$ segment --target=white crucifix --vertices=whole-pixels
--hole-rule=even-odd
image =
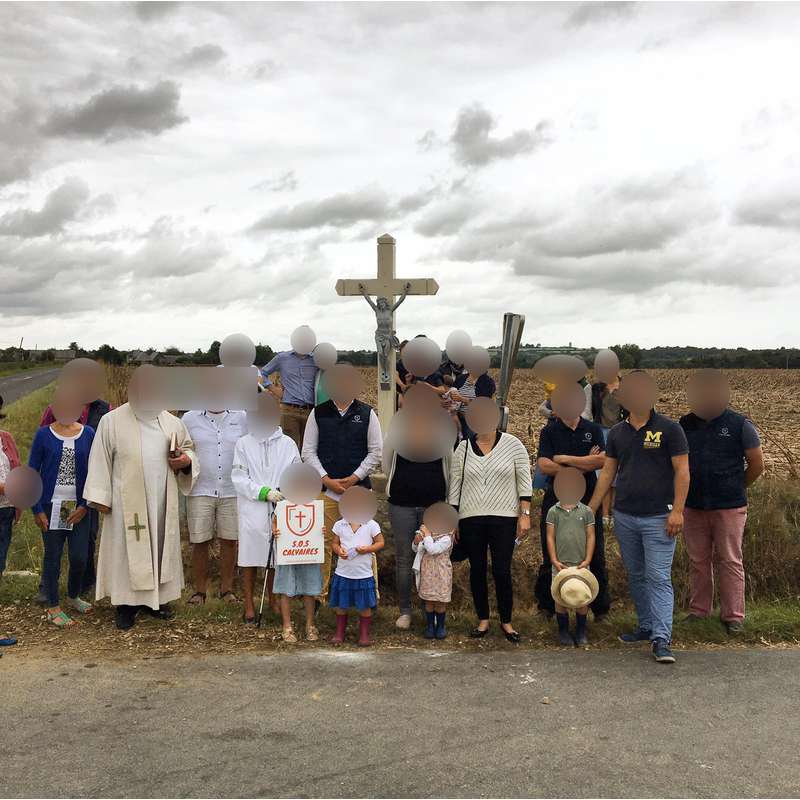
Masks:
[[[336,291],[341,296],[363,296],[376,315],[377,326],[375,336],[378,359],[378,414],[384,435],[395,410],[395,396],[394,381],[396,353],[399,344],[396,335],[394,313],[408,295],[436,295],[439,285],[433,278],[400,279],[395,276],[396,258],[396,240],[387,233],[377,238],[377,279],[339,279],[336,283]],[[372,296],[378,298],[373,303]]]

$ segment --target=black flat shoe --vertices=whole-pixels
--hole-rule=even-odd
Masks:
[[[502,628],[501,629],[506,639],[510,642],[515,643],[519,643],[521,640],[520,634],[515,631],[509,632]]]
[[[115,625],[120,630],[129,630],[135,623],[137,608],[134,606],[130,606],[122,605],[115,608]]]
[[[164,620],[171,620],[176,615],[169,605],[162,605],[157,609],[153,609],[148,606],[142,605],[138,609],[152,617]]]
[[[469,637],[475,639],[479,639],[484,638],[488,634],[489,630],[488,628],[483,630],[476,628],[470,632]]]

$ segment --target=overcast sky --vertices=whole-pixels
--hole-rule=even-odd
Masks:
[[[619,342],[763,347],[799,345],[800,266],[800,4],[682,3],[390,4],[3,3],[0,7],[0,343],[64,347],[73,339],[86,346],[202,348],[234,331],[282,348],[296,324],[305,323],[340,348],[373,347],[374,318],[363,299],[337,297],[335,279],[375,275],[375,238],[386,231],[397,237],[398,277],[435,277],[439,296],[409,298],[396,316],[401,339],[424,331],[442,343],[451,329],[464,328],[482,345],[498,344],[503,311],[526,314],[524,341],[602,347]]]

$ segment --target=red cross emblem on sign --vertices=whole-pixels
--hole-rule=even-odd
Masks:
[[[300,505],[292,504],[287,504],[285,514],[286,527],[290,533],[296,536],[303,536],[312,530],[315,524],[316,506],[312,503]]]

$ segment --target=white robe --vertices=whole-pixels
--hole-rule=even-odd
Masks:
[[[109,514],[102,514],[96,586],[96,600],[109,596],[113,605],[144,605],[154,609],[180,597],[184,585],[179,523],[178,490],[187,495],[198,476],[198,465],[192,442],[181,420],[165,411],[157,415],[135,414],[128,403],[104,415],[100,421],[90,455],[84,498],[89,502],[111,507]],[[174,474],[167,462],[170,434],[176,433],[177,444],[192,461],[191,472]]]
[[[272,530],[273,503],[258,500],[262,487],[279,488],[281,477],[285,469],[292,463],[300,462],[300,453],[294,441],[278,428],[266,438],[248,434],[239,439],[235,446],[231,478],[237,494],[239,529],[238,565],[242,567],[262,567],[267,566]]]

